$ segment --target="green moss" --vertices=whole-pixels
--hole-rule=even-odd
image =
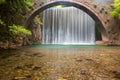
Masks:
[[[106,9],[102,8],[100,9],[103,11]]]
[[[105,9],[103,8],[101,8],[100,11],[100,13],[103,13]]]
[[[39,6],[41,6],[45,3],[43,1],[42,1]]]
[[[110,20],[108,19],[105,21],[110,22]]]
[[[94,8],[97,8],[97,5],[93,5]]]
[[[35,18],[35,22],[36,24],[43,25],[42,21],[41,21],[39,16],[36,16]]]
[[[102,9],[101,11],[100,9],[100,13],[103,13]]]
[[[107,10],[106,12],[105,10],[105,14],[108,14]]]

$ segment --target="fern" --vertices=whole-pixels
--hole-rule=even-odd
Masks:
[[[9,30],[14,36],[17,35],[21,34],[22,33],[27,35],[31,35],[31,32],[23,27],[23,26],[13,24],[12,26],[9,26]]]

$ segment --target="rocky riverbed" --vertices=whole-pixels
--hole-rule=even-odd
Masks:
[[[32,46],[28,46],[14,50],[0,50],[0,80],[120,80],[120,47],[118,46],[113,46],[109,47],[105,46],[47,46],[36,45]]]

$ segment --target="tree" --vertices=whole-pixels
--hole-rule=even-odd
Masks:
[[[113,7],[113,11],[111,13],[112,16],[115,17],[117,17],[120,21],[120,0],[114,0],[114,4],[112,5]]]
[[[16,17],[20,19],[21,18],[23,18],[26,13],[26,12],[30,11],[31,8],[33,4],[30,0],[4,0],[6,1],[0,0],[0,4],[1,2],[0,7],[0,19],[6,23],[6,24],[11,25],[14,23],[15,24],[21,24],[20,20],[19,22],[17,18],[17,22],[16,20]]]
[[[0,4],[1,4],[6,1],[4,0],[0,0]]]
[[[0,0],[0,31],[1,29],[0,34],[0,41],[5,41],[5,40],[9,41],[9,40],[16,35],[12,34],[15,32],[18,34],[22,33],[24,34],[28,34],[28,31],[30,35],[31,33],[22,26],[25,16],[26,13],[30,11],[33,5],[32,1],[30,0]]]

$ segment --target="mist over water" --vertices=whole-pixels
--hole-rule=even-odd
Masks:
[[[76,44],[81,45],[94,45],[95,43],[95,21],[86,13],[81,10],[74,7],[65,7],[63,8],[50,8],[44,11],[43,14],[43,21],[42,38],[42,44],[73,44],[78,45]]]

